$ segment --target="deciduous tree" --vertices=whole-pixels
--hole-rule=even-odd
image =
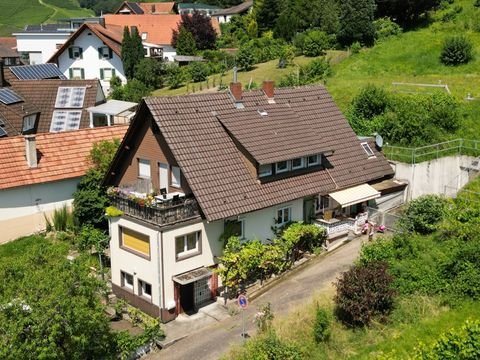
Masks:
[[[210,17],[207,16],[195,10],[192,15],[186,14],[181,14],[181,20],[176,30],[173,31],[172,38],[172,46],[176,48],[178,53],[178,37],[183,26],[183,28],[192,34],[195,42],[196,48],[200,50],[212,49],[215,48],[216,37],[217,37],[215,30],[212,25]]]
[[[375,28],[373,22],[374,18],[375,4],[374,0],[346,0],[341,2],[340,8],[339,27],[337,38],[340,44],[344,46],[348,46],[357,41],[368,46],[373,45],[375,36]]]

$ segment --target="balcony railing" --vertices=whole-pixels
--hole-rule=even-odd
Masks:
[[[148,222],[158,225],[168,225],[194,218],[200,216],[200,213],[197,201],[193,198],[180,199],[177,203],[158,203],[146,204],[140,203],[136,200],[125,196],[121,194],[109,195],[113,205],[122,211],[127,215]]]

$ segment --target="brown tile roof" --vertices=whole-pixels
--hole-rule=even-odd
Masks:
[[[17,46],[16,37],[0,37],[0,44],[1,44],[12,49],[16,49]]]
[[[121,46],[123,35],[123,28],[116,26],[109,26],[108,29],[99,24],[95,23],[84,23],[81,27],[72,34],[69,38],[55,53],[47,62],[57,62],[58,58],[62,53],[68,49],[75,40],[83,31],[88,30],[92,31],[98,38],[116,54],[121,58]]]
[[[144,3],[137,3],[143,10],[145,13],[150,14],[159,14],[163,13],[165,14],[172,13],[175,5],[175,2],[158,2],[152,3],[146,2]]]
[[[42,80],[10,80],[11,87],[15,92],[23,97],[28,102],[35,105],[41,113],[37,133],[49,132],[58,90],[59,87],[86,87],[86,91],[82,111],[82,115],[80,123],[80,128],[84,128],[89,127],[90,122],[89,113],[85,110],[89,107],[97,105],[97,94],[100,90],[104,100],[103,92],[98,80],[70,80],[48,79]],[[12,126],[19,128],[20,124],[11,121]]]
[[[24,101],[19,102],[8,105],[4,104],[0,101],[0,119],[4,123],[3,128],[7,133],[8,137],[19,135],[22,133],[23,123],[23,119],[26,115],[36,113],[40,111],[38,107],[27,101],[25,101],[26,99],[17,92],[15,93],[21,96]],[[1,139],[0,142],[4,140],[5,139]]]
[[[0,58],[9,58],[18,57],[20,56],[18,52],[7,45],[3,44],[0,41]]]
[[[157,124],[208,220],[212,221],[272,206],[310,195],[327,193],[394,175],[392,169],[381,153],[375,150],[376,157],[370,159],[361,147],[360,142],[322,85],[309,87],[277,89],[275,95],[276,104],[270,104],[262,91],[245,92],[243,98],[245,109],[236,109],[229,93],[203,94],[179,97],[146,97],[145,102]],[[318,149],[315,144],[299,145],[299,134],[305,134],[305,127],[316,135],[307,139],[319,144],[319,149],[334,150],[325,169],[282,178],[274,181],[261,183],[249,172],[236,146],[219,119],[228,119],[229,125],[239,131],[241,122],[248,122],[241,139],[249,139],[249,144],[265,150],[261,144],[261,137],[247,136],[246,131],[254,133],[265,130],[262,117],[256,112],[259,106],[274,111],[279,120],[277,129],[282,135],[281,142],[274,144],[272,134],[268,140],[270,145],[289,158],[296,157],[300,149],[308,150],[304,155],[308,155],[311,149]],[[293,127],[279,115],[284,109],[289,109],[288,114],[296,114],[292,121],[297,126]],[[122,155],[118,153],[113,166],[121,161]],[[283,127],[288,128],[292,137],[287,138]],[[130,130],[124,141],[128,141],[133,135]],[[143,116],[139,115],[134,121],[142,121]]]
[[[0,151],[2,158],[0,165],[0,189],[6,189],[68,179],[83,176],[90,165],[87,158],[93,143],[103,140],[110,140],[115,138],[122,139],[127,129],[127,125],[116,126],[57,133],[36,134],[37,152],[39,159],[37,168],[28,168],[25,156],[25,140],[23,136],[19,136],[6,139],[0,141]]]

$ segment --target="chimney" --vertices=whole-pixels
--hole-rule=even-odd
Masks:
[[[265,80],[264,82],[263,80],[262,89],[263,91],[269,100],[274,98],[274,81],[269,80]]]
[[[35,135],[26,135],[25,138],[26,159],[29,167],[30,168],[37,168],[38,166],[37,155],[36,142]]]
[[[242,84],[239,82],[234,82],[230,83],[230,92],[236,102],[240,102],[242,99]]]
[[[0,58],[0,87],[1,89],[4,85],[4,63],[3,59]]]

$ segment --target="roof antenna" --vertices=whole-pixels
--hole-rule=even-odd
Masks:
[[[233,68],[233,83],[237,83],[237,72],[238,70],[236,64]]]

